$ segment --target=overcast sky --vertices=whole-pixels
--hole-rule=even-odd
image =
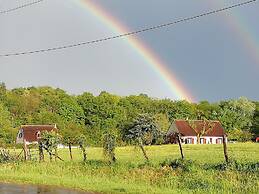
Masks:
[[[244,96],[254,100],[259,100],[259,26],[258,22],[259,14],[259,2],[224,13],[203,18],[198,20],[151,32],[144,33],[138,36],[146,45],[155,52],[197,101],[204,100],[215,101]],[[126,95],[144,93],[152,97],[167,98],[176,98],[155,71],[151,69],[141,57],[122,38],[104,43],[71,49],[40,54],[5,58],[0,58],[0,82],[6,82],[7,88],[49,85],[55,87],[59,87],[73,94],[79,94],[86,91],[96,94],[104,90],[119,95]],[[68,44],[100,38],[115,34],[111,30],[86,10],[76,4],[74,0],[47,0],[38,4],[6,14],[0,15],[0,54],[29,50],[39,49]],[[186,17],[242,1],[238,0],[228,0],[224,1],[216,0],[123,0],[94,0],[112,15],[117,18],[131,30],[139,29],[144,26],[150,26],[168,22],[178,18]],[[14,7],[28,1],[18,0],[0,0],[0,11]],[[253,46],[249,48],[246,40],[252,40]]]

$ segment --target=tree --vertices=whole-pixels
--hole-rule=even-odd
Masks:
[[[220,111],[220,108],[218,104],[216,103],[211,104],[207,101],[201,101],[198,105],[197,103],[196,109],[197,119],[201,120],[205,119],[210,120],[216,120],[218,119],[218,115]]]
[[[251,131],[252,123],[255,110],[255,104],[251,102],[246,98],[242,97],[237,100],[222,101],[219,105],[221,110],[220,109],[219,119],[226,130],[228,132],[229,132],[234,129],[238,129],[247,131]]]
[[[213,121],[205,120],[201,121],[197,121],[189,120],[188,122],[190,127],[195,131],[197,138],[197,144],[200,144],[200,138],[204,135],[206,134],[214,128],[215,124]]]
[[[230,140],[244,142],[249,141],[253,138],[253,134],[251,132],[244,130],[236,129],[232,129],[234,130],[229,131],[228,135],[228,139]]]
[[[52,159],[53,154],[54,156],[59,158],[60,159],[57,154],[57,149],[58,145],[61,141],[61,136],[55,132],[54,131],[48,132],[49,131],[45,131],[41,134],[40,141],[40,145],[42,145],[44,150],[45,149],[48,153],[51,161]]]
[[[106,133],[105,135],[104,133],[103,140],[103,148],[104,156],[111,162],[115,162],[116,160],[115,154],[116,140],[116,136],[111,133]]]
[[[13,142],[15,138],[15,132],[12,126],[10,114],[6,107],[0,102],[0,145],[13,143]]]
[[[158,128],[155,122],[154,118],[147,114],[140,114],[136,120],[129,126],[124,130],[124,138],[128,141],[132,142],[140,147],[146,160],[150,160],[149,159],[144,148],[144,144],[146,135],[150,134],[152,136],[152,140],[154,137],[155,139],[158,134]]]
[[[86,145],[86,139],[85,135],[82,134],[78,136],[77,139],[77,143],[78,143],[83,155],[83,161],[85,162],[87,160]]]
[[[82,129],[81,125],[76,124],[72,123],[67,123],[66,128],[62,130],[61,129],[62,138],[62,142],[66,145],[68,145],[68,147],[70,155],[70,159],[73,160],[72,151],[72,147],[71,149],[72,145],[78,144],[77,143],[77,138],[80,134],[81,132],[82,134]]]
[[[252,128],[252,132],[254,135],[254,137],[258,137],[259,135],[259,102],[254,102],[254,103],[256,107],[255,112],[253,117]]]
[[[197,116],[196,113],[195,105],[185,100],[181,100],[183,101],[178,101],[174,102],[174,106],[172,108],[169,112],[169,117],[171,121],[177,119],[196,119]]]

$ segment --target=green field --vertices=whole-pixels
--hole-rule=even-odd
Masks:
[[[224,162],[224,158],[222,145],[183,145],[186,158],[195,161],[188,171],[181,168],[162,167],[160,164],[167,159],[176,159],[180,157],[177,145],[150,146],[146,146],[147,152],[150,157],[150,163],[146,163],[140,150],[134,147],[121,147],[116,149],[116,154],[117,160],[116,164],[109,165],[103,158],[102,148],[88,148],[88,161],[83,164],[80,150],[73,149],[74,160],[70,162],[67,148],[59,150],[59,154],[65,161],[49,162],[48,160],[42,163],[36,162],[25,162],[1,164],[0,171],[0,181],[24,183],[63,186],[69,188],[74,188],[87,191],[94,191],[104,193],[137,193],[146,194],[159,193],[163,194],[184,193],[258,193],[259,187],[259,144],[247,143],[243,144],[229,144],[228,149],[230,158],[236,160],[240,168],[219,169],[215,167]]]

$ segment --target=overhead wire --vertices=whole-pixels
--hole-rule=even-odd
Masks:
[[[16,7],[11,8],[1,11],[0,10],[0,15],[9,13],[17,10],[31,6],[42,2],[46,0],[38,0],[36,1],[35,1],[28,3],[20,5]]]
[[[53,51],[66,49],[86,45],[98,43],[106,41],[130,36],[149,31],[152,31],[158,29],[163,28],[192,20],[193,20],[210,15],[211,15],[226,11],[231,10],[231,9],[243,6],[256,2],[258,0],[250,0],[248,1],[242,2],[218,9],[202,13],[202,14],[197,15],[180,19],[175,21],[145,28],[143,28],[139,30],[129,32],[113,36],[106,37],[89,41],[76,43],[74,44],[65,45],[57,47],[53,47],[45,49],[36,50],[20,52],[3,54],[0,54],[0,57],[6,57],[24,55],[28,55],[32,54],[48,52]]]

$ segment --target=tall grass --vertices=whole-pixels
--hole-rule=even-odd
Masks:
[[[0,166],[0,180],[10,182],[52,185],[62,186],[70,188],[74,188],[82,190],[109,193],[139,193],[143,194],[148,193],[159,193],[163,194],[180,193],[257,193],[259,188],[259,173],[258,169],[259,155],[259,144],[245,143],[247,144],[229,144],[229,154],[231,159],[235,162],[228,168],[219,168],[225,165],[222,145],[184,145],[183,148],[187,161],[193,161],[182,165],[176,159],[180,157],[177,145],[150,146],[146,147],[147,153],[150,158],[149,164],[144,159],[140,149],[133,147],[121,147],[116,149],[116,153],[117,163],[111,164],[103,158],[103,152],[101,148],[90,148],[87,150],[88,154],[88,161],[84,163],[79,149],[73,149],[74,160],[70,162],[69,152],[65,149],[59,150],[59,154],[65,161],[51,162],[47,160],[41,163],[37,162],[21,162],[2,164]],[[174,167],[170,166],[170,161],[174,162]]]

